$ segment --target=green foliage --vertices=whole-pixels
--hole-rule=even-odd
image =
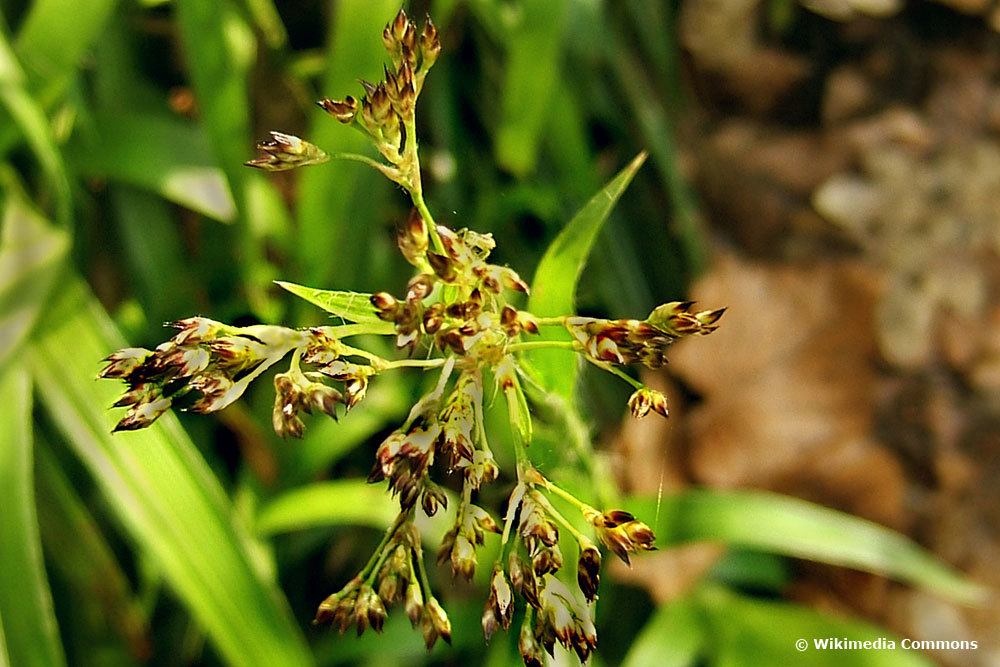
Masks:
[[[412,401],[426,390],[418,378],[374,384],[362,410],[312,428],[301,443],[280,442],[270,432],[271,394],[253,391],[214,422],[166,417],[148,431],[110,436],[115,387],[93,381],[101,358],[117,346],[161,340],[161,323],[198,312],[221,319],[274,322],[285,313],[302,326],[332,323],[324,313],[286,298],[274,278],[362,291],[330,291],[281,282],[279,286],[341,320],[389,334],[364,292],[405,283],[409,268],[394,259],[391,227],[407,213],[398,192],[361,164],[339,163],[291,179],[273,178],[241,167],[268,127],[301,132],[329,152],[364,152],[365,138],[339,126],[311,102],[355,88],[357,76],[376,81],[383,54],[377,33],[399,8],[398,0],[332,2],[328,13],[270,0],[141,2],[37,0],[0,4],[0,423],[0,665],[139,664],[152,649],[154,662],[292,665],[421,662],[427,653],[399,614],[392,615],[381,638],[306,633],[307,620],[324,590],[348,578],[395,509],[380,488],[361,483],[380,435],[403,420]],[[538,265],[528,307],[540,316],[574,312],[640,316],[662,300],[681,297],[686,279],[705,262],[696,205],[678,167],[671,114],[678,97],[671,16],[656,2],[602,3],[487,0],[437,0],[431,4],[436,20],[453,28],[444,50],[462,55],[439,65],[426,90],[420,124],[427,199],[445,224],[495,233],[503,262],[527,274]],[[977,601],[980,590],[896,533],[839,513],[775,495],[698,490],[656,501],[636,499],[628,507],[655,526],[662,546],[706,540],[778,555],[742,564],[777,594],[786,558],[805,558],[879,573],[959,601]],[[794,636],[870,637],[882,629],[732,592],[740,578],[717,574],[695,591],[655,611],[633,646],[609,647],[630,665],[661,664],[762,664],[788,661]],[[577,474],[572,491],[603,496],[612,478],[589,447],[588,428],[620,418],[621,396],[598,378],[577,396],[577,362],[570,354],[530,352],[542,383],[562,395],[536,427],[532,458]],[[479,603],[449,599],[445,577],[429,574],[443,590],[456,633],[452,652],[436,646],[431,661],[506,664],[517,651],[501,636],[482,648]],[[918,654],[837,654],[838,664],[923,664]],[[640,157],[614,177],[613,169],[646,148],[656,172],[637,177],[614,215],[611,210],[637,172]],[[439,542],[446,519],[425,533],[428,548]],[[608,180],[608,184],[566,226],[563,222]],[[526,381],[523,396],[534,410],[535,388]],[[831,664],[815,651],[802,664]]]
[[[304,640],[274,586],[254,564],[248,549],[248,539],[224,492],[174,418],[148,430],[114,440],[110,433],[114,420],[104,407],[112,401],[115,389],[92,382],[93,361],[121,342],[101,310],[77,278],[63,284],[56,300],[49,305],[42,332],[31,345],[30,366],[45,412],[60,430],[70,448],[86,466],[130,534],[152,560],[230,664],[301,664],[308,659]],[[68,346],[79,352],[67,358]]]
[[[7,640],[6,653],[12,664],[30,667],[55,667],[66,664],[60,643],[44,568],[33,497],[31,403],[31,382],[29,373],[19,364],[9,367],[0,378],[0,427],[5,435],[4,446],[0,448],[0,504],[4,509],[0,521],[0,559],[5,565],[0,571],[0,625]]]
[[[529,305],[531,311],[541,317],[562,315],[575,312],[577,285],[601,229],[618,200],[646,159],[643,152],[624,168],[575,215],[548,248],[535,273]],[[577,372],[577,359],[548,349],[535,352],[532,360],[546,387],[566,398],[574,395]],[[560,339],[569,340],[569,334],[561,332]]]

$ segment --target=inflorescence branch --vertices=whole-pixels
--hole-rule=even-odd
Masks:
[[[170,407],[204,413],[221,410],[239,398],[253,380],[290,354],[289,369],[274,376],[275,400],[271,421],[278,436],[301,437],[306,426],[302,415],[320,412],[336,419],[362,402],[373,377],[399,368],[441,369],[436,387],[416,402],[404,423],[378,446],[369,482],[383,482],[399,501],[400,511],[365,567],[346,586],[320,603],[315,621],[363,633],[368,627],[380,632],[389,607],[400,602],[430,649],[440,637],[450,643],[451,627],[446,612],[432,593],[415,518],[417,509],[432,517],[450,501],[439,477],[442,471],[460,490],[455,518],[438,551],[438,563],[449,563],[454,575],[471,580],[478,563],[477,552],[489,533],[501,534],[501,555],[493,566],[482,626],[486,637],[511,625],[516,599],[526,608],[518,643],[525,665],[541,665],[557,643],[586,660],[597,644],[592,612],[599,582],[601,553],[594,541],[554,507],[547,495],[560,498],[574,508],[600,544],[628,563],[632,554],[655,548],[653,530],[624,510],[598,511],[544,477],[531,463],[532,407],[521,383],[525,381],[533,392],[543,392],[522,364],[520,354],[537,349],[561,349],[578,355],[635,386],[628,405],[636,418],[654,411],[667,417],[666,397],[623,372],[622,367],[640,364],[653,370],[664,365],[667,348],[679,338],[713,332],[724,310],[695,311],[691,302],[671,302],[658,307],[644,320],[611,320],[576,316],[538,317],[511,304],[510,293],[527,293],[528,286],[513,269],[487,262],[495,244],[492,235],[437,225],[423,197],[414,110],[427,74],[442,50],[437,31],[429,17],[420,30],[401,10],[381,34],[391,62],[378,84],[363,81],[364,96],[318,102],[328,114],[368,136],[380,159],[354,154],[329,154],[300,138],[277,132],[257,146],[261,154],[247,165],[272,172],[321,163],[333,158],[358,161],[374,168],[409,192],[414,208],[396,236],[400,253],[416,270],[401,298],[382,291],[369,297],[378,318],[391,324],[397,348],[408,355],[393,361],[343,342],[348,337],[385,331],[365,322],[303,329],[266,325],[235,327],[198,316],[172,323],[179,332],[155,349],[127,348],[110,355],[100,377],[122,379],[128,388],[115,406],[129,408],[114,430],[125,431],[147,427]],[[495,481],[500,473],[487,440],[483,403],[488,385],[505,399],[512,427],[517,481],[509,497],[502,529],[490,512],[474,503],[482,486]],[[560,578],[564,565],[558,525],[577,543],[576,594]],[[522,340],[544,326],[564,328],[570,341]]]

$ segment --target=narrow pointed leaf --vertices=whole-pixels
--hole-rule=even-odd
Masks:
[[[394,501],[383,486],[369,484],[364,480],[355,479],[317,483],[298,488],[280,495],[262,507],[257,515],[256,528],[259,535],[270,535],[320,526],[351,525],[360,525],[383,528],[390,524],[399,512],[398,503]]]
[[[352,322],[373,325],[372,333],[393,333],[393,327],[391,323],[385,322],[378,318],[377,312],[370,302],[371,294],[347,291],[337,291],[317,289],[282,281],[274,281],[282,288],[336,316]]]
[[[92,476],[134,541],[156,566],[229,665],[304,665],[312,661],[305,642],[275,584],[254,567],[249,550],[249,536],[215,478],[172,414],[164,415],[150,429],[113,436],[110,432],[118,416],[107,410],[120,391],[114,383],[93,380],[101,357],[125,344],[81,280],[74,278],[67,280],[30,349],[30,363],[43,407]]]
[[[984,589],[966,579],[903,535],[870,521],[799,499],[772,493],[753,491],[719,491],[698,489],[663,498],[659,504],[654,500],[642,500],[630,504],[630,510],[645,520],[654,521],[658,542],[663,545],[700,541],[713,541],[858,569],[892,578],[960,602],[972,604],[983,601]]]
[[[632,644],[623,663],[623,667],[642,667],[655,664],[661,667],[686,667],[696,665],[708,639],[704,622],[700,615],[696,602],[689,595],[660,606],[643,628]]]
[[[841,667],[930,667],[934,664],[922,651],[901,649],[901,638],[884,629],[860,620],[834,617],[800,605],[749,598],[719,587],[712,587],[698,593],[699,611],[709,637],[709,664],[724,666],[793,664],[799,667],[826,667],[830,665]],[[886,649],[858,650],[822,650],[814,641],[828,639],[885,642]],[[807,642],[803,651],[796,643],[799,639]],[[895,651],[888,648],[888,641],[895,642]]]
[[[67,234],[43,221],[17,194],[10,194],[4,211],[0,231],[0,373],[30,333],[60,270],[69,245]]]
[[[102,637],[109,634],[107,628],[124,640],[130,654],[138,659],[147,657],[151,649],[148,621],[113,550],[95,519],[93,511],[77,493],[52,451],[50,442],[36,440],[36,466],[38,502],[38,520],[43,544],[50,564],[75,600],[74,611],[89,628],[102,628],[93,633]]]
[[[9,367],[0,377],[0,431],[5,435],[0,450],[0,545],[0,616],[11,664],[26,667],[51,667],[65,665],[43,561],[36,514],[32,463],[31,384],[29,374],[21,364]]]
[[[567,315],[575,312],[575,295],[578,282],[601,227],[621,195],[645,160],[647,154],[641,153],[585,205],[562,230],[545,253],[535,273],[528,310],[541,317]],[[543,383],[549,389],[567,398],[572,395],[577,372],[577,362],[575,355],[562,351],[541,350],[532,353],[531,360]],[[561,332],[550,337],[557,340],[569,340],[569,333]]]

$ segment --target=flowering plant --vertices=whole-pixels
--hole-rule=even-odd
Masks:
[[[154,350],[127,348],[110,355],[100,377],[123,379],[128,389],[115,406],[129,408],[114,430],[125,431],[146,427],[171,407],[203,413],[219,411],[237,400],[255,379],[290,355],[288,369],[274,376],[273,428],[280,437],[302,437],[305,425],[302,414],[323,413],[335,419],[362,403],[372,378],[398,369],[415,368],[440,373],[433,389],[418,400],[403,423],[378,446],[369,482],[387,482],[401,509],[367,564],[340,590],[320,602],[315,620],[341,629],[381,630],[389,606],[401,603],[413,626],[420,629],[428,648],[451,635],[449,617],[431,590],[415,515],[420,511],[431,517],[450,502],[457,502],[456,518],[438,550],[438,562],[450,564],[454,575],[472,579],[487,532],[500,534],[500,554],[493,566],[482,626],[487,638],[512,624],[517,597],[525,604],[518,645],[526,665],[541,665],[557,642],[586,660],[597,644],[593,615],[602,558],[598,542],[628,564],[631,553],[654,549],[654,531],[625,510],[599,511],[551,481],[532,465],[526,450],[532,441],[532,392],[544,392],[521,357],[526,350],[561,348],[635,385],[629,404],[633,416],[668,413],[665,396],[627,376],[620,367],[635,364],[657,369],[665,363],[665,350],[679,338],[713,332],[724,310],[695,311],[691,302],[670,302],[656,308],[645,320],[611,320],[576,316],[538,317],[516,306],[516,293],[528,293],[528,286],[513,269],[488,262],[495,244],[491,235],[436,224],[423,198],[414,107],[442,45],[429,17],[420,30],[402,10],[381,34],[392,63],[378,84],[363,82],[364,97],[318,102],[333,117],[367,135],[383,160],[352,154],[329,154],[304,139],[277,132],[257,146],[261,154],[247,165],[272,172],[339,159],[357,160],[374,168],[409,192],[414,208],[396,236],[399,250],[415,271],[403,296],[314,290],[280,282],[289,290],[318,304],[351,323],[303,329],[269,325],[231,326],[199,316],[172,323],[179,332]],[[515,481],[502,522],[474,502],[480,489],[501,475],[485,432],[484,399],[502,392],[514,435]],[[390,360],[344,341],[365,334],[391,335],[406,357]],[[576,592],[561,578],[565,570],[559,530],[577,543]],[[585,534],[550,501],[557,497],[576,509],[590,530]],[[541,336],[544,327],[565,329],[570,340],[552,340]],[[457,500],[449,501],[448,480],[458,487]]]

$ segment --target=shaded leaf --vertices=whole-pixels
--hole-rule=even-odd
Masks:
[[[146,615],[134,595],[127,577],[95,518],[92,510],[79,496],[47,443],[36,438],[36,464],[38,503],[38,520],[44,546],[51,567],[70,588],[75,600],[74,611],[78,622],[111,629],[124,639],[130,654],[137,659],[148,659],[151,648]],[[97,636],[108,634],[106,629]],[[88,613],[92,609],[97,613]]]
[[[235,202],[222,172],[216,167],[203,132],[199,127],[174,118],[125,113],[97,114],[94,120],[94,136],[84,137],[67,147],[74,166],[83,176],[104,178],[132,185],[158,193],[165,198],[219,221],[231,222],[236,216]],[[135,137],[143,137],[141,142],[135,141]]]
[[[723,667],[753,664],[766,665],[789,664],[823,667],[833,664],[840,666],[887,667],[930,667],[933,663],[921,651],[900,649],[900,639],[883,629],[859,620],[838,618],[799,605],[746,598],[719,587],[711,587],[697,594],[701,615],[707,626],[708,652],[712,657],[711,664]],[[817,648],[814,640],[825,638],[876,641],[882,638],[896,642],[897,650],[849,650],[825,651]],[[806,650],[798,650],[794,642],[802,638],[808,642]]]
[[[315,284],[332,284],[355,288],[368,284],[366,278],[371,269],[371,255],[366,251],[375,225],[357,223],[382,219],[380,204],[392,190],[388,181],[362,165],[340,163],[322,168],[302,171],[299,178],[297,257],[295,263],[299,281]],[[342,99],[347,95],[359,96],[358,78],[375,81],[381,78],[386,53],[379,36],[382,28],[400,9],[400,0],[369,0],[365,2],[339,2],[331,5],[328,49],[324,61],[327,68],[320,82],[320,93],[325,96]],[[364,153],[370,150],[370,143],[361,133],[353,131],[332,119],[326,112],[314,106],[307,138],[329,153]],[[427,87],[435,86],[432,75],[427,81]]]
[[[35,508],[35,498],[32,470],[31,381],[28,373],[21,364],[9,367],[0,377],[0,429],[4,434],[4,442],[0,449],[0,531],[0,613],[2,617],[2,630],[7,642],[6,650],[12,664],[27,667],[51,667],[65,664],[44,567]]]
[[[383,529],[390,524],[399,512],[398,503],[393,500],[382,485],[368,484],[365,480],[356,479],[317,483],[292,490],[270,501],[259,510],[256,521],[256,531],[263,536],[320,526],[351,525],[362,525]]]
[[[578,281],[602,225],[620,196],[646,159],[646,153],[641,153],[623,169],[575,215],[548,248],[535,273],[528,309],[539,317],[567,315],[575,312],[574,298]],[[532,353],[531,358],[546,387],[565,397],[572,396],[577,372],[577,361],[574,355],[561,351],[544,350]],[[569,340],[569,333],[561,332],[554,339]]]
[[[684,667],[696,664],[708,641],[705,624],[694,598],[685,597],[660,606],[634,640],[623,662],[623,667],[644,667],[655,664],[661,667]]]
[[[118,396],[118,388],[111,382],[95,382],[93,378],[101,357],[125,344],[79,278],[66,282],[49,314],[44,331],[32,344],[29,357],[43,406],[92,475],[130,535],[154,563],[228,663],[236,665],[299,665],[311,663],[310,654],[274,582],[266,579],[252,566],[247,544],[249,539],[218,483],[172,414],[163,416],[149,429],[113,437],[110,432],[117,417],[104,408]]]
[[[62,157],[56,145],[48,120],[40,107],[27,91],[25,79],[2,30],[0,30],[0,104],[11,116],[13,123],[4,127],[16,128],[23,136],[35,155],[54,193],[55,198],[56,220],[66,228],[71,224],[72,206],[70,187]],[[1,136],[6,130],[0,130]]]
[[[501,166],[522,177],[529,173],[535,166],[540,142],[549,114],[558,114],[560,109],[552,104],[551,90],[555,88],[560,77],[562,44],[568,17],[570,3],[565,0],[526,0],[520,4],[517,23],[511,26],[503,42],[507,45],[507,60],[501,107],[501,120],[496,132],[495,143],[496,159]]]
[[[12,189],[14,185],[8,184],[8,196],[0,231],[0,371],[19,348],[33,328],[46,299],[60,270],[69,245],[66,233],[47,224]]]
[[[713,541],[848,567],[889,577],[964,603],[977,603],[983,599],[984,589],[967,580],[906,537],[875,523],[795,498],[759,491],[718,491],[697,489],[671,496],[664,496],[659,504],[654,500],[639,500],[629,505],[637,516],[649,520],[658,516],[654,530],[660,544],[669,545],[700,541]]]

